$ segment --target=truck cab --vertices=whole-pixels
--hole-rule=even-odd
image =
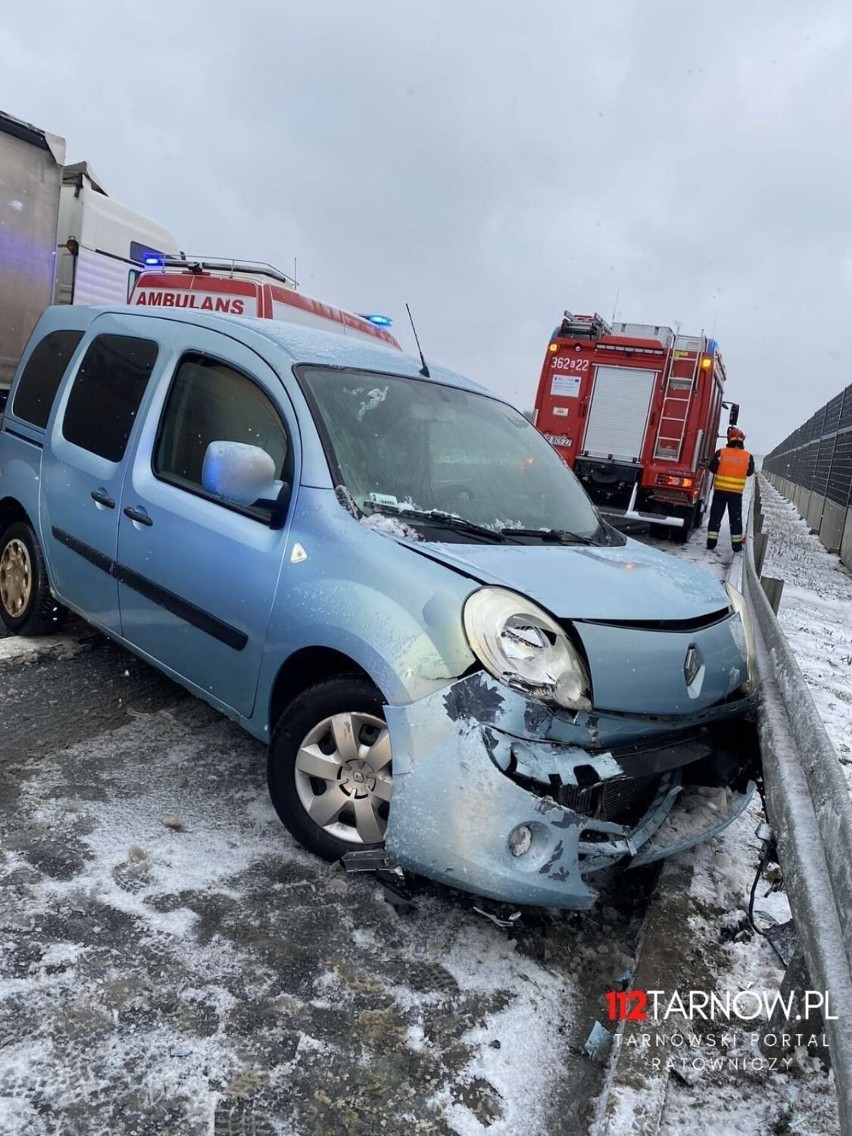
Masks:
[[[126,302],[146,265],[178,253],[177,241],[165,227],[110,197],[88,163],[82,162],[63,167],[56,246],[57,260],[54,303],[92,305]]]

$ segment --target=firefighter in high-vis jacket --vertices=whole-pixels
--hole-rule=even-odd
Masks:
[[[742,499],[747,479],[754,474],[754,458],[744,447],[745,435],[736,425],[728,428],[726,445],[716,452],[708,467],[714,473],[713,496],[708,525],[707,548],[711,550],[716,548],[721,522],[727,509],[728,513],[733,551],[741,553],[743,542],[742,511]]]

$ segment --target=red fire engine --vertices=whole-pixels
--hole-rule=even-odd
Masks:
[[[206,259],[201,260],[166,258],[155,255],[150,258],[150,268],[139,275],[128,301],[133,307],[188,309],[213,313],[282,320],[385,344],[400,351],[400,345],[388,329],[392,321],[386,317],[357,315],[297,292],[294,280],[271,266],[261,263]]]
[[[684,336],[664,326],[606,322],[602,317],[566,314],[548,344],[535,403],[535,424],[579,477],[590,496],[609,520],[623,528],[651,523],[667,526],[683,541],[700,521],[712,486],[712,477],[702,465],[715,453],[722,406],[726,372],[716,342],[703,336]],[[736,421],[737,408],[732,406],[731,421]]]

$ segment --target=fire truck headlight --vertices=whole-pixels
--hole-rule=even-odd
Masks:
[[[488,671],[501,682],[528,695],[575,711],[591,709],[590,680],[582,658],[565,632],[546,612],[520,594],[502,588],[483,587],[467,598],[463,613],[464,629],[472,651]]]
[[[732,614],[739,617],[742,630],[743,641],[742,646],[748,662],[748,678],[746,686],[750,693],[756,688],[756,658],[754,632],[752,617],[743,595],[729,583],[724,583],[729,599],[729,604]]]

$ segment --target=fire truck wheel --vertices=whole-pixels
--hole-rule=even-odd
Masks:
[[[675,539],[680,543],[687,543],[690,534],[700,523],[700,508],[697,503],[689,512],[686,517],[684,527],[673,530],[675,534]]]

